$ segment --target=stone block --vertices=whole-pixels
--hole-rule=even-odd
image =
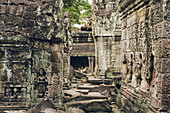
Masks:
[[[32,20],[22,20],[20,24],[19,25],[23,27],[30,27],[31,28],[35,26],[35,22]]]
[[[136,42],[137,44],[136,39],[130,39],[129,42],[129,49],[132,51],[136,51],[137,47],[136,49]],[[138,46],[142,48],[144,46],[140,45],[142,46]],[[141,51],[143,49],[138,50]]]
[[[162,59],[161,68],[161,72],[170,72],[170,67],[169,69],[170,65],[170,58],[164,58],[166,59]]]
[[[35,6],[40,5],[41,2],[39,0],[34,2],[32,1],[30,1],[26,0],[25,3],[26,6]]]
[[[155,109],[159,109],[161,106],[160,100],[159,102],[157,98],[153,98],[152,96],[151,100],[151,104]]]
[[[167,110],[167,109],[169,105],[168,102],[169,104],[170,92],[170,88],[169,90],[170,84],[170,80],[169,82],[170,78],[169,80],[170,76],[170,74],[159,74],[157,78],[156,76],[155,86],[154,90],[155,90],[153,95],[152,96],[151,100],[151,104],[154,108],[159,109],[159,108],[163,110]]]
[[[14,15],[15,15],[17,8],[17,6],[15,5],[9,5],[9,14]]]
[[[162,33],[161,37],[163,37],[166,38],[164,37],[169,38],[170,36],[170,22],[168,21],[166,22],[162,22]]]
[[[50,108],[54,109],[55,107],[55,105],[49,100],[44,100],[29,110],[28,113],[37,113],[46,109],[46,108]]]
[[[24,6],[22,5],[18,5],[17,12],[16,10],[16,15],[22,15],[22,14],[24,10]]]
[[[160,105],[159,106],[159,109],[164,110],[168,110],[169,106],[170,106],[169,103],[170,103],[170,99],[168,98],[170,98],[170,94],[162,94],[158,93],[158,97],[157,102],[159,103],[153,103],[153,105]],[[158,107],[158,106],[157,106],[157,107]]]
[[[23,18],[26,19],[30,19],[34,20],[36,15],[34,15],[36,14],[31,11],[24,11]]]
[[[22,4],[23,5],[24,4],[26,0],[18,0],[18,4]]]
[[[68,113],[85,113],[83,110],[74,108],[69,108],[68,111]]]
[[[159,74],[159,75],[157,79],[156,83],[158,90],[157,88],[158,93],[166,94],[170,94],[170,88],[169,90],[170,86],[170,74],[166,73],[168,74]]]
[[[156,46],[155,51],[156,49],[155,53],[157,57],[162,58],[170,58],[170,39],[159,39],[159,41],[155,44]]]
[[[18,4],[18,0],[10,0],[9,3],[9,4],[16,5]]]
[[[0,5],[0,13],[3,14],[5,13],[7,6],[8,5]]]
[[[153,33],[154,37],[159,38],[166,38],[170,37],[170,29],[169,31],[170,27],[170,24],[169,26],[170,22],[168,21],[164,21],[166,22],[161,22],[155,25],[157,27],[153,29]]]
[[[0,3],[3,4],[7,4],[8,2],[8,0],[1,0]]]
[[[165,73],[170,72],[169,66],[170,64],[170,58],[165,58],[161,59],[157,58],[155,62],[155,67],[158,72],[161,72]]]
[[[55,2],[57,0],[42,0],[43,3]]]
[[[30,6],[26,6],[25,9],[27,11],[36,11],[38,7],[38,5],[28,5]]]

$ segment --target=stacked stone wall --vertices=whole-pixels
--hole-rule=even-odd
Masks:
[[[115,0],[109,0],[105,1],[99,0],[94,0],[93,3],[93,34],[96,45],[96,69],[98,74],[105,74],[106,71],[110,70],[113,72],[121,72],[121,66],[120,62],[121,58],[120,54],[121,50],[121,28],[120,23],[119,14],[116,9],[117,9],[116,2]]]
[[[64,44],[61,42],[64,42],[65,32],[63,26],[62,9],[63,5],[62,1],[58,0],[0,0],[0,71],[0,108],[5,109],[7,106],[12,108],[13,107],[15,108],[30,107],[41,101],[46,97],[50,98],[53,102],[57,104],[61,103],[62,86],[63,76],[63,58]]]
[[[121,88],[120,97],[117,101],[120,107],[125,111],[130,113],[133,112],[168,112],[169,106],[169,93],[168,88],[170,84],[168,79],[170,75],[169,66],[170,62],[169,53],[170,49],[169,48],[169,36],[170,38],[169,31],[170,28],[169,23],[169,7],[168,9],[169,2],[166,0],[138,0],[134,1],[134,0],[129,1],[125,0],[119,0],[119,10],[121,14],[122,34],[122,46],[123,76],[123,83]]]

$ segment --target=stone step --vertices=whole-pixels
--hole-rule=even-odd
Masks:
[[[25,110],[5,110],[7,111],[3,111],[3,113],[29,113]]]
[[[107,99],[91,99],[93,100],[88,100],[78,101],[70,102],[66,103],[66,104],[68,108],[70,107],[77,108],[81,109],[86,112],[100,112],[98,111],[103,112],[111,112],[112,110],[112,108],[110,107]]]
[[[22,107],[26,106],[26,102],[0,102],[0,107],[3,106],[10,106],[8,107],[13,106],[18,106]]]
[[[107,97],[103,95],[102,95],[98,92],[91,92],[86,95],[82,94],[80,95],[72,96],[72,97],[67,99],[67,102],[80,101],[86,100],[99,99],[107,99]]]
[[[50,108],[55,109],[55,104],[54,106],[53,102],[48,99],[46,99],[42,101],[36,105],[34,107],[30,108],[28,112],[31,113],[39,113],[41,111],[45,110],[46,108]]]
[[[105,99],[91,99],[93,100],[88,100],[76,101],[65,103],[67,105],[82,104],[87,104],[95,102],[107,102],[109,100]]]
[[[109,106],[113,107],[112,108],[113,113],[121,113],[121,111],[119,110],[117,105],[115,104],[113,104]]]
[[[77,96],[81,94],[82,93],[77,92],[73,90],[63,90],[63,92],[65,95],[66,96]]]
[[[97,87],[89,89],[89,92],[100,92],[100,93],[106,90],[108,90],[108,92],[111,87],[112,89],[115,88],[115,85],[107,85],[103,84],[101,85],[100,85]]]
[[[84,73],[82,73],[76,70],[75,71],[75,76],[78,78],[86,78],[88,76]]]
[[[77,84],[75,83],[71,83],[70,89],[71,88],[77,88]]]
[[[98,87],[98,85],[86,84],[82,84],[84,85],[79,85],[78,84],[77,89],[89,89],[93,88]]]
[[[89,82],[93,84],[109,84],[111,81],[111,79],[99,78],[94,78],[94,76],[88,76],[87,79],[88,77],[88,82]]]
[[[100,92],[90,92],[86,95],[83,95],[83,97],[86,97],[90,99],[90,98],[103,99],[107,99],[107,97],[103,95],[100,94]]]
[[[88,94],[89,92],[89,90],[87,89],[75,89],[73,90],[82,94]]]
[[[30,108],[26,107],[17,105],[15,106],[0,106],[0,111],[14,110],[26,110]]]

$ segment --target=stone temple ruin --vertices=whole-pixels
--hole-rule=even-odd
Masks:
[[[92,9],[92,19],[79,31],[71,32],[71,23],[69,19],[69,12],[62,14],[63,0],[0,0],[0,112],[4,113],[5,111],[16,110],[26,110],[22,113],[50,112],[51,113],[66,112],[70,113],[75,112],[82,113],[86,112],[135,113],[166,113],[170,112],[170,39],[170,0],[93,0]]]
[[[169,107],[170,103],[169,86],[170,86],[169,79],[170,75],[169,73],[170,61],[169,57],[170,45],[169,41],[170,35],[170,21],[169,10],[170,2],[167,0],[104,0],[94,0],[93,8],[93,12],[94,26],[93,32],[96,39],[97,47],[97,51],[96,49],[98,59],[97,62],[98,66],[97,69],[101,70],[101,74],[107,70],[114,72],[121,72],[122,78],[122,84],[119,92],[116,98],[117,105],[126,113],[134,112],[135,113],[140,112],[144,113],[149,112],[168,112]]]
[[[69,22],[63,26],[62,9],[63,2],[59,0],[0,0],[0,57],[0,68],[1,72],[0,81],[0,109],[28,108],[35,105],[39,102],[41,102],[43,98],[47,97],[51,98],[54,103],[59,104],[61,103],[62,86],[63,76],[64,78],[63,67],[67,68],[67,63],[63,62],[68,59],[66,54],[70,52],[64,50],[69,50],[69,43],[68,45],[69,33],[68,26]]]

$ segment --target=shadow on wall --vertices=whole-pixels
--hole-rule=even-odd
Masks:
[[[89,64],[88,57],[71,57],[71,66],[73,66],[73,68],[77,70],[79,68],[84,68],[89,66]]]

